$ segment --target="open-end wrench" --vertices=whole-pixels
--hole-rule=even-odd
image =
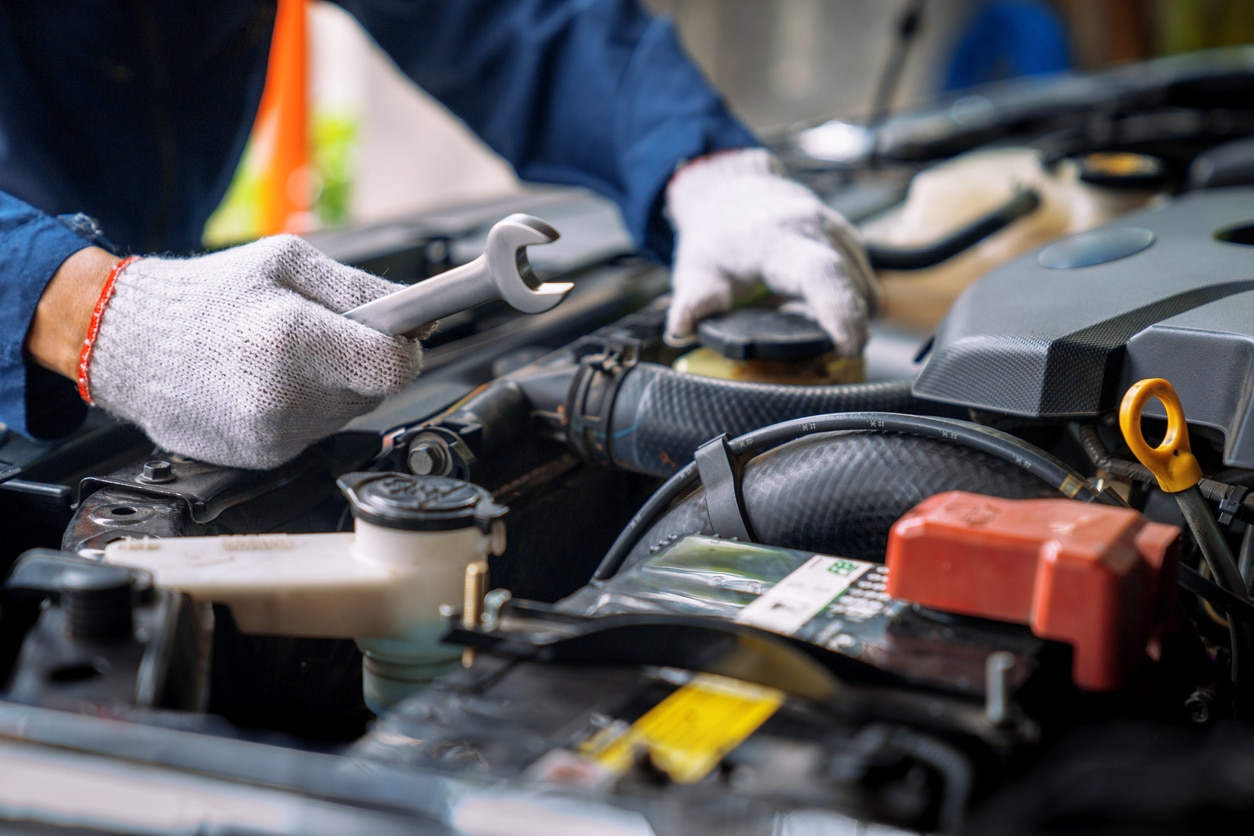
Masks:
[[[543,221],[527,214],[513,214],[494,224],[488,232],[485,252],[471,262],[345,312],[344,316],[379,331],[392,335],[408,335],[441,318],[485,302],[502,299],[520,312],[532,314],[548,311],[562,301],[574,285],[568,282],[540,282],[531,268],[525,249],[528,245],[549,243],[559,238],[559,232]]]

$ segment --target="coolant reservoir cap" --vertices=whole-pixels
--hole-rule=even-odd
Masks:
[[[444,476],[407,474],[394,472],[355,472],[339,477],[337,484],[350,502],[354,517],[379,526],[396,529],[420,531],[446,531],[475,526],[488,534],[493,521],[503,517],[508,508],[496,503],[486,489],[468,482]]]
[[[829,337],[817,323],[799,315],[768,308],[744,308],[714,315],[701,321],[697,329],[698,338],[702,345],[715,351],[732,360],[761,360],[794,361],[808,360],[832,350],[833,345]]]

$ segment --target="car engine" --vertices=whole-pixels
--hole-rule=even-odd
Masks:
[[[860,227],[884,287],[884,306],[863,361],[836,361],[821,330],[779,300],[757,297],[702,323],[696,350],[664,343],[667,270],[637,256],[608,203],[581,192],[555,190],[310,237],[330,256],[414,284],[476,257],[494,221],[517,211],[544,218],[562,239],[528,251],[535,273],[575,285],[561,306],[529,317],[495,301],[443,318],[413,386],[281,468],[263,472],[217,467],[154,449],[138,430],[96,413],[68,440],[39,444],[8,433],[0,447],[0,811],[32,832],[347,833],[1185,833],[1242,829],[1254,804],[1254,553],[1254,50],[1239,48],[982,89],[868,125],[835,121],[796,127],[771,142],[792,173]]]

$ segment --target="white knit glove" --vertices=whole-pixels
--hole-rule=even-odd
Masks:
[[[110,297],[106,288],[98,328],[85,350],[79,388],[91,402],[142,427],[159,447],[214,464],[257,469],[277,466],[407,385],[419,370],[422,350],[416,340],[386,336],[339,315],[346,310],[399,289],[398,285],[335,262],[301,239],[285,234],[205,256],[185,259],[143,258],[119,271]]]
[[[675,345],[690,341],[700,318],[731,308],[735,296],[761,281],[776,294],[803,299],[808,314],[830,335],[840,356],[858,357],[868,338],[867,320],[878,309],[878,288],[862,244],[854,228],[805,186],[785,178],[776,159],[764,149],[743,149],[714,153],[685,165],[672,177],[667,190],[667,207],[678,236],[672,281],[673,295],[667,323],[667,340]]]

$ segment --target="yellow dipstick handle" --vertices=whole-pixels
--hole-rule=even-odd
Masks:
[[[1191,451],[1184,412],[1178,396],[1171,383],[1161,378],[1140,380],[1129,388],[1122,401],[1119,412],[1120,426],[1127,444],[1138,460],[1153,473],[1162,489],[1170,493],[1182,492],[1196,485],[1203,475],[1201,467]],[[1156,447],[1150,447],[1142,433],[1141,420],[1146,404],[1155,397],[1164,405],[1167,416],[1167,430],[1163,441]]]

